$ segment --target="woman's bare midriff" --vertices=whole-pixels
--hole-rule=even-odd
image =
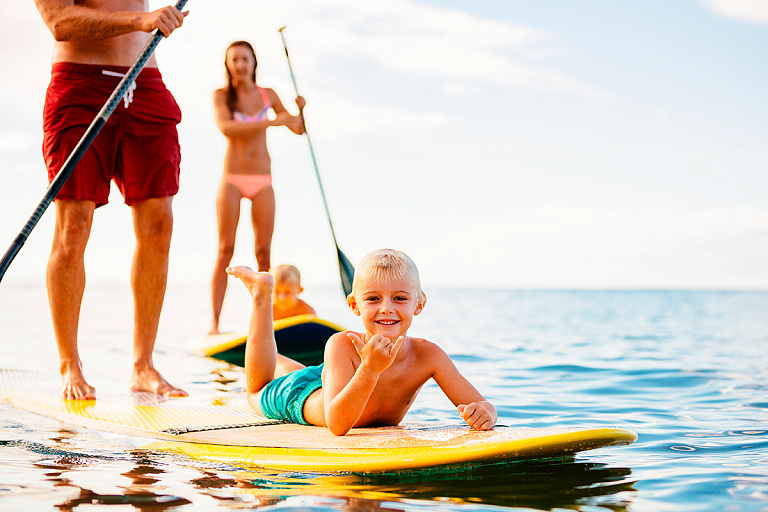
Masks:
[[[271,170],[271,159],[267,149],[265,133],[263,133],[250,137],[230,137],[224,160],[224,172],[230,174],[270,174]]]

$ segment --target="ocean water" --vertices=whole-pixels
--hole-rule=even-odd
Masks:
[[[71,426],[0,404],[0,510],[118,510],[214,511],[252,509],[275,510],[426,511],[533,510],[634,511],[768,511],[768,292],[686,291],[426,290],[430,300],[423,314],[416,318],[410,333],[439,342],[454,359],[462,372],[497,406],[500,424],[530,427],[581,426],[619,426],[633,429],[640,437],[634,445],[604,448],[572,456],[481,467],[368,476],[285,473],[203,462],[144,449],[145,440]],[[208,293],[206,283],[170,283],[156,350],[156,366],[171,380],[197,397],[242,393],[244,383],[241,369],[191,353],[208,328]],[[130,375],[132,317],[130,292],[126,283],[88,283],[81,321],[81,350],[88,377],[97,390],[126,389]],[[0,367],[57,374],[57,360],[44,284],[0,283]],[[434,384],[424,387],[406,419],[458,421],[453,407]],[[323,317],[356,329],[359,321],[347,311],[340,289],[307,289],[305,297]],[[233,284],[225,305],[223,328],[244,329],[249,310],[247,293]]]

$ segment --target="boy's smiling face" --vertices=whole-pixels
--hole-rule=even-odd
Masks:
[[[381,279],[370,278],[360,283],[358,290],[349,300],[349,304],[355,314],[361,317],[364,326],[369,336],[380,334],[393,340],[400,336],[405,335],[412,322],[413,316],[418,315],[423,308],[424,304],[419,298],[418,291],[412,279],[396,279],[389,277]]]

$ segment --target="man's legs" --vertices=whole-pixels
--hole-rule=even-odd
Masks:
[[[77,338],[80,309],[85,285],[84,253],[90,233],[96,203],[89,201],[56,200],[56,218],[52,248],[47,267],[47,286],[53,326],[60,357],[60,370],[63,382],[61,394],[64,399],[95,399],[95,390],[85,380],[79,355]]]
[[[132,205],[134,227],[136,238],[136,247],[132,266],[131,279],[134,298],[134,368],[131,389],[135,391],[147,391],[166,396],[187,396],[186,392],[169,384],[153,366],[153,352],[166,288],[170,245],[173,225],[172,196],[160,198],[154,198],[139,202]]]

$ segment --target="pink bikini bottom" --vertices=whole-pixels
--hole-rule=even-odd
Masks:
[[[228,173],[223,176],[224,181],[235,186],[239,190],[243,197],[250,198],[255,197],[258,193],[272,184],[272,176],[269,174],[232,174]]]

